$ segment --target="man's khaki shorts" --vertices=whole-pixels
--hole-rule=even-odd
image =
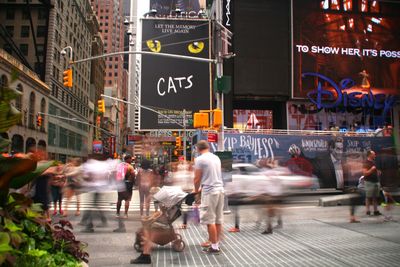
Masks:
[[[366,197],[369,198],[378,198],[379,196],[379,189],[380,191],[379,183],[369,182],[370,181],[365,181],[365,189]]]
[[[202,194],[201,200],[200,213],[200,222],[203,224],[222,224],[223,222],[224,195],[224,193],[222,192],[213,192],[215,193],[206,194]]]

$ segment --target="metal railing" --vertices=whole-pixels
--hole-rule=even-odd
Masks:
[[[298,130],[276,129],[246,129],[224,128],[224,132],[228,134],[230,133],[251,134],[258,134],[281,135],[302,135],[307,136],[305,135],[322,136],[348,136],[369,137],[381,137],[378,132],[361,132],[349,131],[345,132],[337,131],[331,131],[309,130]],[[216,130],[205,130],[205,132],[216,132]]]

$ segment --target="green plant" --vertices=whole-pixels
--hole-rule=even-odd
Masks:
[[[10,189],[18,189],[23,187],[34,180],[50,167],[56,164],[56,162],[50,162],[39,164],[40,154],[29,154],[22,157],[9,157],[0,155],[0,266],[41,267],[63,266],[72,267],[80,266],[81,261],[87,262],[88,254],[82,250],[86,245],[79,241],[75,240],[70,222],[63,221],[53,225],[48,223],[39,204],[35,204],[30,198],[18,193],[10,193]],[[10,105],[10,101],[18,96],[19,92],[3,86],[0,90],[0,134],[6,131],[20,120],[20,113]],[[10,143],[0,137],[0,151]],[[13,74],[12,81],[15,81],[17,76]]]

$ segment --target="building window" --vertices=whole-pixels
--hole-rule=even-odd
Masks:
[[[56,125],[51,123],[49,123],[48,128],[48,145],[52,146],[56,146],[56,141],[57,137],[56,132]]]
[[[15,10],[13,9],[6,9],[6,19],[9,20],[14,20],[15,18]]]
[[[46,113],[46,102],[44,98],[43,97],[41,101],[41,105],[40,109],[42,113]],[[40,127],[40,131],[44,132],[45,130],[45,116],[42,116],[42,122]]]
[[[41,20],[47,19],[47,13],[45,9],[41,8],[39,9],[38,10],[38,19]]]
[[[13,37],[14,35],[14,26],[6,26],[5,29],[6,27],[6,31],[10,37]]]
[[[20,47],[19,45],[21,53],[25,56],[28,56],[28,44],[20,44]]]
[[[34,128],[34,124],[35,108],[35,94],[32,92],[31,92],[29,100],[29,104],[28,127],[33,129]]]
[[[30,27],[28,26],[21,26],[21,37],[29,37]]]
[[[37,37],[45,37],[46,33],[46,26],[38,26],[37,29]]]
[[[30,16],[29,10],[27,9],[23,9],[22,12],[22,19],[25,20],[29,20]]]
[[[38,44],[37,47],[37,55],[39,56],[43,56],[44,54],[44,45],[42,44]],[[58,64],[59,62],[59,54],[58,56]]]
[[[15,106],[20,112],[22,109],[22,100],[23,88],[21,84],[18,84],[16,88],[21,94],[21,95],[16,98],[15,101]]]

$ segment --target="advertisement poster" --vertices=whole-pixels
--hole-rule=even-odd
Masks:
[[[319,107],[371,108],[387,113],[392,107],[393,95],[398,95],[400,91],[400,36],[397,31],[400,24],[400,4],[393,1],[335,1],[293,0],[293,82],[294,82],[292,98],[299,98],[308,99]]]
[[[157,111],[157,113],[141,108],[140,113],[140,129],[178,129],[182,128],[178,123],[183,124],[183,111],[185,108],[186,122],[193,119],[193,113],[203,109],[210,109],[211,98],[210,77],[210,63],[184,59],[164,57],[155,55],[142,55],[140,101],[141,105],[149,107]],[[154,53],[163,53],[187,56],[206,59],[210,58],[209,44],[210,29],[208,20],[184,20],[162,19],[143,19],[142,51],[150,51]]]
[[[103,152],[103,145],[101,140],[93,140],[93,153],[96,154],[102,154]]]
[[[242,130],[251,129],[273,129],[273,114],[272,110],[251,110],[233,109],[233,128]]]
[[[332,136],[310,136],[251,134],[229,133],[225,133],[224,146],[232,152],[232,157],[233,163],[257,163],[258,160],[265,158],[276,162],[281,166],[288,166],[297,161],[301,162],[303,166],[308,165],[308,175],[318,178],[318,187],[323,188],[344,188],[343,178],[347,182],[352,181],[356,183],[361,175],[362,169],[362,164],[366,157],[367,151],[373,150],[378,154],[377,162],[381,161],[382,157],[397,157],[393,152],[394,145],[392,137],[366,137],[344,136],[337,139]],[[335,157],[335,164],[340,162],[343,172],[343,177],[338,178],[336,175],[333,163],[333,157]],[[210,143],[210,149],[212,153],[217,151],[218,145],[214,143]],[[293,159],[293,151],[298,151],[297,155],[297,159]],[[200,139],[206,140],[207,136],[203,134]]]

